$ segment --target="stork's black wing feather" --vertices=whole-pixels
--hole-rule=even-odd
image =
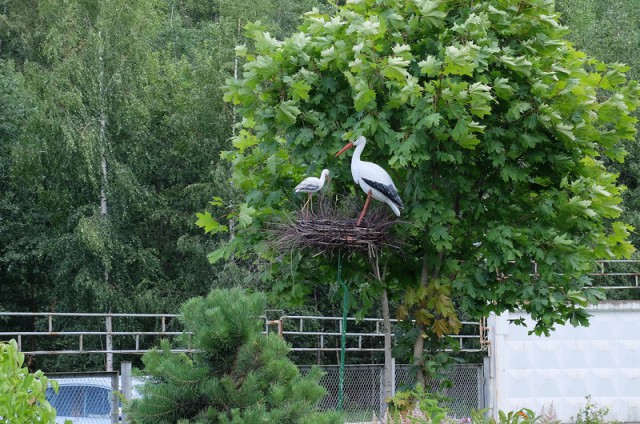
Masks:
[[[364,178],[361,179],[367,183],[367,184],[379,191],[388,198],[400,208],[404,207],[403,203],[396,189],[393,185],[385,185],[378,182],[374,181]]]

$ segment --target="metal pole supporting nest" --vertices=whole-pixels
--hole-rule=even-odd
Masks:
[[[347,313],[349,307],[348,288],[342,279],[341,274],[342,263],[341,262],[341,251],[338,252],[338,264],[337,279],[343,290],[343,313],[341,329],[341,350],[340,359],[339,380],[338,401],[337,410],[343,410],[344,385],[344,365],[345,361],[346,339]]]

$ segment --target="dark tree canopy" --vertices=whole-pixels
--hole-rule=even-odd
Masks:
[[[0,5],[0,282],[0,310],[74,312],[174,312],[185,299],[208,293],[212,286],[233,286],[252,274],[239,260],[211,266],[206,255],[230,237],[226,233],[208,237],[195,224],[195,213],[204,207],[214,193],[231,200],[236,193],[229,183],[229,164],[220,160],[219,151],[228,148],[233,129],[234,110],[222,101],[224,79],[234,75],[235,45],[246,40],[241,26],[260,17],[276,34],[289,34],[302,12],[317,1],[275,2],[266,0],[238,1],[93,0],[89,1],[43,0],[1,0]],[[45,369],[104,367],[103,357],[62,355],[38,358]],[[37,329],[37,319],[6,323],[24,329]],[[69,331],[80,324],[75,319],[63,323]]]

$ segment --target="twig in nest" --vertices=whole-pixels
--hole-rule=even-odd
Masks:
[[[303,212],[299,211],[293,216],[288,216],[281,221],[273,224],[271,230],[271,244],[278,250],[287,251],[293,248],[317,250],[319,254],[330,253],[335,249],[341,249],[345,251],[366,251],[369,256],[375,256],[380,248],[384,246],[398,248],[398,242],[390,233],[389,228],[397,222],[385,208],[372,207],[360,226],[356,228],[356,220],[353,215],[358,216],[358,209],[353,202],[343,202],[348,204],[346,208],[323,197],[319,197],[314,213]]]

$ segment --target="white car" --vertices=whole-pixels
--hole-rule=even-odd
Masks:
[[[64,424],[66,420],[70,420],[75,424],[112,424],[112,402],[113,397],[110,377],[54,378],[60,386],[57,395],[50,386],[46,392],[46,398],[57,411],[56,423]],[[139,396],[135,386],[143,382],[136,378],[133,382],[132,394],[134,398]],[[118,401],[119,410],[117,415],[121,414],[120,402]]]

